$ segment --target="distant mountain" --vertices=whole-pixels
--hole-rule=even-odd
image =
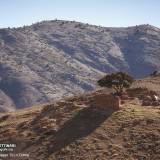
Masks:
[[[75,22],[56,20],[54,21],[45,21],[20,28],[14,28],[0,29],[0,107],[1,111],[10,110],[26,107],[46,102],[54,99],[59,99],[66,96],[85,91],[93,90],[96,86],[96,82],[103,74],[121,70],[128,72],[137,78],[143,77],[152,72],[160,69],[160,29],[149,25],[145,25],[123,28],[111,28],[101,27]]]

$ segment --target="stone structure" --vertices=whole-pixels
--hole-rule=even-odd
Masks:
[[[127,92],[128,96],[131,97],[137,98],[141,100],[142,101],[142,105],[145,106],[159,106],[160,104],[160,100],[158,94],[154,91],[149,90],[146,88],[135,88],[133,89],[128,89]]]
[[[94,107],[106,109],[104,108],[110,108],[115,110],[119,110],[120,109],[120,105],[121,101],[119,97],[117,96],[115,96],[111,94],[97,94],[99,95],[95,95],[91,98],[93,99],[91,105]]]

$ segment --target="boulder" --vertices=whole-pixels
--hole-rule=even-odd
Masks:
[[[155,95],[153,95],[151,97],[153,102],[154,101],[158,101],[159,99],[159,97]]]
[[[144,100],[148,101],[152,101],[152,97],[148,95],[149,96],[144,97]]]
[[[160,104],[160,102],[158,101],[154,101],[153,103],[152,101],[152,106],[159,106]]]
[[[150,106],[151,105],[151,101],[147,101],[145,100],[142,102],[142,106]]]

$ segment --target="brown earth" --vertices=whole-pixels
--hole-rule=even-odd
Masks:
[[[111,105],[111,100],[109,104],[104,102],[103,96],[110,97],[106,91],[107,90],[97,90],[97,91],[69,98],[62,101],[58,101],[53,104],[48,104],[27,109],[22,109],[15,112],[6,113],[0,115],[0,143],[16,143],[17,146],[14,152],[19,153],[30,153],[30,158],[24,157],[20,159],[26,160],[100,160],[160,160],[160,106],[141,106],[141,99],[136,94],[129,99],[123,100],[123,104],[121,105],[119,110]],[[147,79],[145,83],[149,83]],[[102,97],[103,103],[101,100]]]

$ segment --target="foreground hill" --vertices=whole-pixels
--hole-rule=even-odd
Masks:
[[[109,160],[113,159],[117,160],[121,159],[136,160],[160,160],[160,126],[159,128],[160,120],[160,106],[141,106],[141,100],[137,97],[132,97],[132,99],[124,100],[119,111],[111,106],[107,107],[104,105],[110,103],[110,101],[106,102],[101,99],[104,94],[107,99],[108,93],[106,90],[98,90],[98,91],[70,98],[63,101],[58,101],[53,104],[47,104],[43,106],[36,106],[31,108],[18,110],[15,112],[0,114],[0,144],[12,143],[17,145],[13,153],[23,153],[24,155],[23,159],[28,160],[79,160],[77,159],[86,160]],[[140,97],[145,95],[141,94]],[[103,106],[99,104],[104,104]]]
[[[123,28],[112,28],[100,27],[76,22],[72,22],[55,20],[56,21],[46,21],[29,26],[21,27],[23,28],[0,29],[0,101],[1,111],[10,110],[14,110],[18,108],[26,107],[47,102],[53,99],[57,99],[85,91],[93,90],[96,86],[96,81],[105,73],[122,70],[128,72],[136,77],[142,77],[160,68],[160,29],[149,25],[145,25]]]

